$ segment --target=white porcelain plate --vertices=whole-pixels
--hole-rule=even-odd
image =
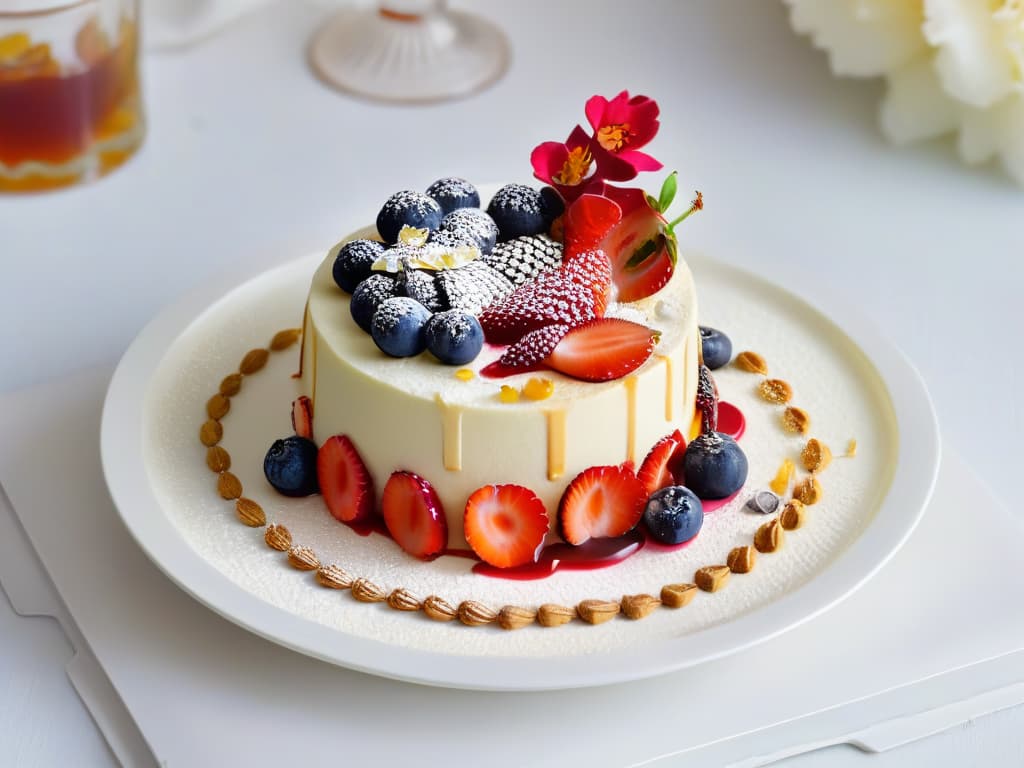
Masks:
[[[282,265],[239,285],[238,277],[210,285],[162,312],[129,347],[110,384],[102,421],[102,456],[109,490],[130,532],[154,562],[183,589],[218,613],[261,636],[332,663],[388,677],[443,686],[499,690],[537,690],[599,685],[647,677],[730,654],[772,637],[828,609],[871,577],[903,543],[920,518],[934,484],[939,462],[939,433],[926,389],[904,356],[853,308],[811,286],[800,284],[799,296],[734,267],[689,254],[698,287],[701,323],[727,330],[738,350],[753,349],[767,358],[771,374],[792,384],[795,403],[811,416],[811,434],[831,446],[836,457],[820,479],[825,493],[800,530],[788,532],[779,552],[759,556],[752,573],[734,576],[716,594],[699,593],[685,609],[660,608],[643,620],[616,619],[596,627],[578,621],[552,630],[533,625],[513,632],[448,623],[355,601],[348,592],[320,588],[310,572],[297,571],[263,541],[263,530],[245,527],[235,518],[233,503],[221,500],[197,435],[207,400],[250,348],[265,346],[275,331],[299,325],[310,278],[322,255]],[[695,543],[675,553],[643,551],[625,562],[604,570],[559,574],[527,583],[473,575],[470,561],[452,556],[421,564],[381,536],[360,537],[328,516],[319,496],[294,501],[275,494],[262,476],[262,456],[273,439],[289,434],[298,346],[273,355],[266,368],[245,380],[224,421],[224,442],[247,496],[261,504],[272,522],[282,523],[320,558],[388,589],[403,586],[421,598],[436,593],[454,604],[470,597],[497,609],[506,603],[534,607],[547,601],[572,606],[584,598],[619,599],[623,594],[658,593],[662,584],[692,581],[696,567],[724,563],[729,549],[749,542],[764,518],[742,508],[742,499],[709,515]],[[749,428],[741,443],[751,462],[747,492],[765,487],[785,458],[796,459],[805,440],[781,429],[781,408],[757,398],[758,377],[730,365],[715,373],[722,395],[745,411]],[[850,439],[858,441],[856,457],[844,457]],[[402,424],[381,424],[401,439]]]

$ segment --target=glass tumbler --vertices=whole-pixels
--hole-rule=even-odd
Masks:
[[[138,64],[138,0],[5,0],[0,3],[0,192],[30,192],[66,186],[101,177],[126,161],[139,148],[145,132],[139,89]]]

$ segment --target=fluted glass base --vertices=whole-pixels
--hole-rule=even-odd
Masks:
[[[431,102],[466,96],[491,84],[503,74],[509,63],[509,46],[504,34],[495,26],[474,15],[453,11],[441,11],[420,16],[394,14],[377,9],[357,8],[339,11],[317,31],[310,44],[309,54],[311,66],[321,79],[341,90],[373,99],[400,102]]]

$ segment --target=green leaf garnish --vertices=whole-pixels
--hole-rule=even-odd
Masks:
[[[677,172],[673,171],[665,180],[660,191],[657,205],[657,209],[662,213],[666,212],[674,200],[677,190]]]
[[[655,211],[661,212],[659,206],[659,201],[650,194],[645,193],[646,199],[650,207]]]

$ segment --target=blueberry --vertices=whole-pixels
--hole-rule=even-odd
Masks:
[[[524,235],[534,235],[546,231],[549,223],[544,213],[544,205],[540,192],[528,186],[520,184],[509,184],[499,189],[488,206],[487,212],[498,226],[501,240],[507,240]]]
[[[374,314],[380,305],[386,300],[397,295],[397,290],[395,280],[391,275],[384,273],[374,273],[358,285],[352,294],[350,304],[350,312],[355,321],[364,331],[369,332]]]
[[[686,486],[702,499],[719,499],[728,497],[740,489],[746,480],[748,471],[747,459],[741,448],[731,436],[719,432],[709,431],[697,437],[687,446],[684,458],[684,474]]]
[[[643,519],[648,531],[655,540],[668,545],[680,544],[690,540],[698,534],[702,526],[704,516],[702,502],[691,489],[681,486],[670,486],[656,491],[649,497],[643,515]]]
[[[370,333],[374,341],[381,350],[392,357],[410,357],[418,354],[426,348],[424,328],[431,314],[422,304],[408,297],[394,297],[385,300],[379,307],[373,317]]]
[[[564,213],[565,209],[565,204],[561,196],[553,187],[545,186],[540,190],[542,212],[549,225],[553,221]]]
[[[445,365],[463,365],[475,359],[483,348],[484,336],[480,323],[474,315],[458,310],[450,310],[433,315],[427,323],[425,333],[427,349]]]
[[[318,448],[314,442],[304,437],[292,436],[274,441],[264,458],[264,473],[270,484],[280,493],[287,496],[307,496],[318,492],[317,465]]]
[[[407,190],[392,195],[386,202],[378,214],[376,221],[378,232],[387,243],[395,243],[403,226],[434,230],[439,228],[443,214],[441,208],[435,200],[422,193]]]
[[[397,295],[411,298],[423,305],[431,312],[436,312],[448,308],[437,287],[433,271],[407,268],[398,273],[396,281]]]
[[[336,284],[345,292],[352,293],[359,284],[371,275],[371,265],[380,257],[384,250],[384,245],[377,241],[361,239],[348,242],[339,249],[333,267],[333,277]]]
[[[427,188],[426,195],[432,198],[437,202],[444,214],[463,208],[478,208],[480,204],[479,194],[474,185],[464,179],[456,177],[448,177],[437,180]]]
[[[427,244],[438,244],[448,248],[455,248],[460,246],[473,245],[477,245],[475,238],[463,230],[462,232],[455,232],[444,229],[440,229],[431,233],[428,238]]]
[[[732,343],[727,335],[716,329],[704,326],[699,326],[700,331],[704,364],[711,370],[717,369],[727,364],[732,356]]]
[[[496,243],[499,233],[497,225],[488,214],[477,208],[462,208],[448,214],[443,218],[441,226],[442,230],[451,232],[458,238],[470,243],[476,244],[484,255],[491,253]]]

